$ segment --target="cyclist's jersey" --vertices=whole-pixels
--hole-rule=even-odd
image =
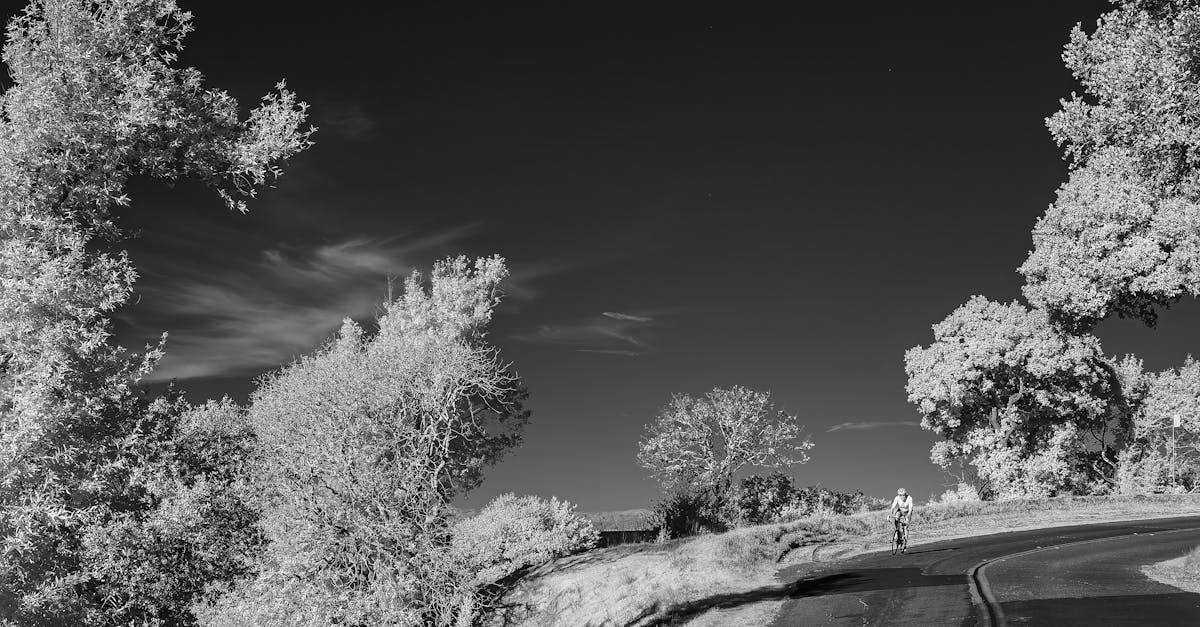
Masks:
[[[913,504],[911,495],[907,495],[903,496],[897,495],[892,502],[891,511],[900,511],[906,515],[912,512]]]

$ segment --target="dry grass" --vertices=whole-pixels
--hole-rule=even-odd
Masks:
[[[1187,554],[1181,557],[1150,565],[1143,568],[1143,572],[1149,577],[1163,583],[1191,592],[1200,593],[1200,547],[1196,547]]]
[[[506,599],[514,608],[508,624],[536,626],[567,625],[591,626],[669,624],[694,619],[693,625],[758,624],[773,611],[772,600],[783,587],[773,576],[782,565],[810,561],[823,561],[887,547],[891,527],[883,511],[847,516],[825,516],[747,528],[656,545],[625,545],[571,557],[536,571]],[[952,538],[1050,526],[1200,513],[1200,495],[1156,495],[1140,497],[1068,497],[1030,501],[974,502],[918,507],[912,522],[913,544]],[[738,606],[736,610],[720,609],[721,605]],[[1200,554],[1192,559],[1200,564]]]

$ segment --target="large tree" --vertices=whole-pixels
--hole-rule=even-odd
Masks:
[[[1185,296],[1200,296],[1200,102],[1200,6],[1192,0],[1124,0],[1100,19],[1091,34],[1076,26],[1062,57],[1084,89],[1082,94],[1073,94],[1048,121],[1048,128],[1071,162],[1071,176],[1034,230],[1034,248],[1021,269],[1026,278],[1025,294],[1033,305],[1048,309],[1059,321],[1079,331],[1088,331],[1109,314],[1138,318],[1153,326],[1158,310]]]
[[[715,388],[700,398],[678,393],[648,426],[639,446],[637,458],[639,464],[650,470],[668,492],[686,486],[708,492],[720,507],[728,500],[735,474],[745,466],[782,467],[808,462],[807,450],[813,446],[810,438],[801,438],[802,427],[796,417],[776,407],[769,394],[738,386],[727,388]]]
[[[406,281],[403,295],[387,304],[373,335],[349,320],[331,343],[264,379],[253,396],[250,417],[259,441],[257,482],[263,496],[263,526],[271,543],[259,576],[210,609],[207,620],[214,625],[445,624],[468,618],[474,607],[470,586],[447,560],[450,540],[446,514],[450,498],[480,482],[481,470],[518,442],[526,419],[521,382],[486,339],[486,329],[500,296],[498,286],[508,273],[501,258],[453,259],[438,263],[427,281],[416,273]]]
[[[221,90],[206,87],[198,70],[176,66],[176,58],[192,19],[171,0],[34,0],[8,24],[3,58],[12,81],[0,97],[0,339],[0,586],[25,624],[57,620],[82,623],[103,618],[100,580],[80,569],[81,541],[90,527],[102,525],[125,509],[146,506],[116,498],[111,491],[129,471],[119,450],[137,424],[136,381],[155,365],[159,349],[133,356],[111,342],[109,316],[129,298],[137,274],[119,243],[123,235],[113,210],[130,202],[124,188],[132,176],[147,176],[169,181],[196,179],[213,187],[229,207],[245,210],[244,199],[280,172],[279,163],[308,146],[304,105],[281,85],[244,119],[236,100]]]
[[[922,412],[922,426],[946,439],[933,447],[932,460],[946,469],[963,459],[975,467],[987,493],[1003,498],[1049,495],[1073,488],[1090,479],[1112,480],[1116,470],[1116,453],[1128,434],[1127,410],[1123,412],[1120,379],[1103,354],[1097,338],[1063,333],[1043,311],[1029,309],[1017,303],[1001,304],[976,296],[933,327],[934,341],[929,347],[914,347],[905,354],[908,397]],[[1091,451],[1097,464],[1081,464]]]
[[[1091,331],[1108,316],[1134,317],[1153,327],[1160,310],[1187,296],[1200,296],[1200,66],[1200,4],[1192,0],[1118,0],[1089,33],[1076,26],[1062,58],[1083,86],[1046,123],[1070,163],[1070,176],[1033,230],[1033,248],[1020,269],[1026,280],[1023,292],[1034,310],[1022,313],[1025,339],[1016,342],[995,308],[969,303],[936,328],[934,345],[907,353],[910,399],[921,408],[927,426],[948,438],[934,447],[935,461],[969,456],[999,495],[1044,494],[1068,488],[1072,468],[1108,487],[1137,490],[1158,481],[1162,446],[1153,442],[1162,418],[1157,408],[1169,382],[1178,387],[1183,373],[1143,374],[1137,359],[1105,360]],[[1052,379],[1026,361],[1024,345],[1041,344],[1050,356]],[[983,348],[974,358],[954,357],[964,343]],[[980,318],[974,330],[954,320],[966,316]],[[1007,380],[1026,387],[996,395]],[[1017,432],[1004,421],[1011,416]]]

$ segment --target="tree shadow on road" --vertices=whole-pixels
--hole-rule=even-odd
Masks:
[[[924,575],[919,567],[905,568],[859,569],[770,586],[740,593],[721,594],[664,608],[651,608],[630,623],[644,626],[665,627],[671,625],[679,625],[705,612],[715,609],[729,609],[756,602],[783,599],[793,599],[833,594],[946,585],[963,585],[967,584],[965,575]],[[645,623],[639,622],[651,616],[656,616]]]

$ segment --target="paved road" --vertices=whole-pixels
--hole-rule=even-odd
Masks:
[[[907,555],[870,554],[832,565],[802,565],[782,571],[780,578],[795,582],[774,627],[802,625],[912,625],[916,626],[1027,625],[1200,625],[1200,597],[1148,579],[1139,572],[1142,565],[1178,556],[1200,544],[1200,516],[1057,528],[1002,534],[914,546]]]

